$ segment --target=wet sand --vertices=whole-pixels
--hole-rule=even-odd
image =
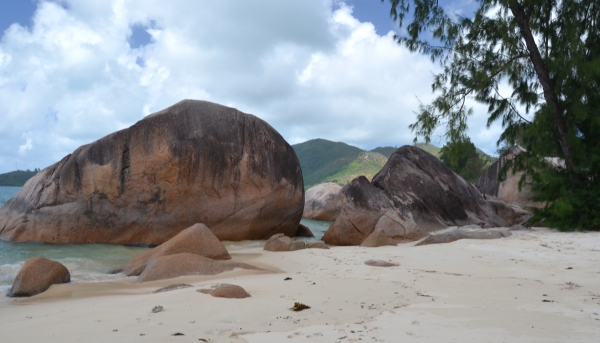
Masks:
[[[495,240],[463,240],[447,244],[412,247],[413,243],[377,248],[337,247],[327,250],[314,249],[279,253],[267,252],[257,247],[231,250],[232,259],[262,267],[265,271],[236,270],[214,276],[185,277],[140,284],[131,281],[106,283],[58,285],[35,297],[0,303],[2,341],[13,342],[225,342],[452,342],[597,342],[600,335],[600,233],[562,233],[546,230],[516,232],[512,237]],[[222,299],[195,291],[215,283],[229,283],[242,286],[253,296],[245,299]],[[156,289],[175,283],[187,283],[195,287],[153,294]],[[398,263],[396,267],[374,267],[363,264],[370,258]],[[296,301],[312,307],[300,312],[290,311]],[[157,304],[165,309],[157,313],[150,312]]]

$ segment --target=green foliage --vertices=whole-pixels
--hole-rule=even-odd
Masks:
[[[388,159],[385,155],[371,151],[369,152],[362,152],[357,158],[344,168],[333,175],[326,178],[323,182],[334,182],[342,184],[347,184],[355,178],[361,175],[366,176],[370,181],[383,167]]]
[[[426,54],[443,65],[443,71],[434,77],[432,88],[437,96],[431,104],[421,105],[416,122],[409,127],[428,142],[435,130],[441,127],[448,141],[457,143],[466,135],[468,117],[473,113],[466,103],[470,99],[488,106],[488,126],[499,121],[504,129],[498,143],[505,146],[518,143],[528,150],[506,166],[514,171],[524,171],[532,189],[538,193],[537,200],[548,203],[545,208],[536,212],[536,219],[544,219],[544,224],[566,230],[600,228],[600,222],[600,76],[600,2],[596,0],[477,0],[478,7],[473,16],[468,18],[445,12],[436,0],[388,0],[391,4],[391,16],[405,29],[406,35],[394,37],[398,42],[411,50]],[[552,158],[562,163],[549,163],[548,157]]]
[[[0,186],[8,186],[21,187],[32,177],[40,171],[36,168],[34,171],[28,170],[24,171],[20,170],[2,174],[0,174]]]
[[[478,151],[469,138],[464,138],[457,142],[450,142],[440,149],[440,160],[453,171],[471,183],[475,183],[479,176],[484,172],[487,167],[487,160]]]

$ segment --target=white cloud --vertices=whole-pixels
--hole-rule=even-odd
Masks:
[[[23,155],[27,151],[32,149],[33,147],[31,135],[31,132],[27,132],[29,133],[24,133],[23,136],[26,140],[25,144],[19,146],[19,154]]]
[[[332,12],[332,0],[268,0],[172,1],[167,4],[158,0],[67,0],[65,8],[48,1],[40,1],[30,30],[15,24],[5,31],[0,42],[0,172],[10,171],[14,161],[27,168],[44,167],[58,160],[78,147],[136,122],[148,114],[165,108],[184,98],[204,99],[235,107],[263,118],[273,126],[292,144],[315,138],[322,138],[350,143],[366,148],[382,145],[398,145],[410,143],[413,136],[406,126],[413,122],[418,105],[417,96],[425,102],[431,99],[431,73],[438,68],[425,57],[411,53],[395,44],[391,36],[378,36],[370,23],[362,23],[353,18],[351,9],[343,5]],[[133,25],[145,25],[152,38],[151,43],[132,50],[127,41]]]

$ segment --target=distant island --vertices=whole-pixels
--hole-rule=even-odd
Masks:
[[[2,174],[0,174],[0,186],[5,186],[22,187],[26,182],[41,170],[37,168],[32,171],[28,169],[29,170],[18,170]]]

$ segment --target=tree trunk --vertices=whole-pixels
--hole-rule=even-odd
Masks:
[[[570,178],[572,182],[577,182],[576,178],[573,172],[573,165],[571,159],[571,147],[567,135],[568,130],[562,110],[544,61],[540,53],[530,28],[528,20],[523,6],[516,0],[510,2],[509,6],[527,46],[531,62],[532,62],[540,83],[544,92],[544,97],[548,105],[555,114],[554,124],[556,133],[565,161],[565,165]]]

